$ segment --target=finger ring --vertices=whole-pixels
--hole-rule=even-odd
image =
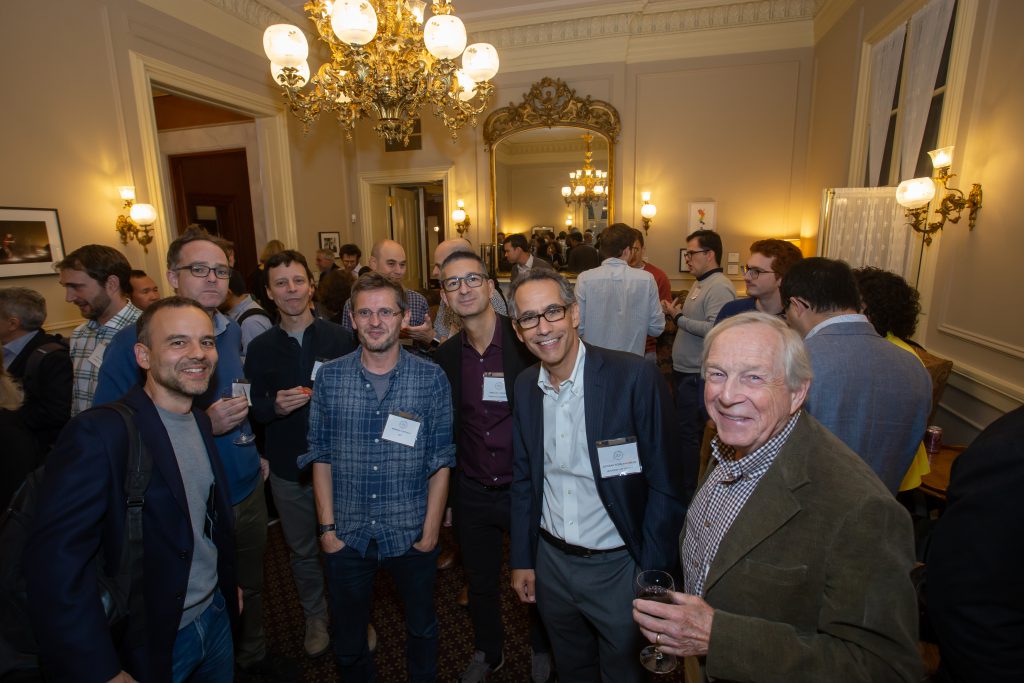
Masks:
[[[662,634],[660,633],[659,632],[656,636],[656,645],[660,645],[660,639]]]

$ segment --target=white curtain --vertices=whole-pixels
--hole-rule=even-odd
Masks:
[[[914,248],[916,243],[912,229],[907,224],[904,209],[897,204],[893,188],[837,188],[826,191],[833,195],[820,230],[823,237],[823,256],[845,261],[852,267],[873,266],[899,274],[912,284],[916,283]]]
[[[914,177],[935,83],[955,0],[933,0],[912,16],[910,24],[910,38],[905,69],[900,156],[900,181]]]
[[[870,98],[869,113],[868,186],[878,187],[894,94],[899,75],[899,68],[903,50],[906,26],[901,24],[897,29],[873,46],[871,50]]]

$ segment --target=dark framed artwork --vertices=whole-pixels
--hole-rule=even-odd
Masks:
[[[64,258],[64,250],[57,209],[12,207],[0,207],[0,278],[20,277],[36,275],[56,275],[53,265]]]
[[[331,251],[335,258],[339,258],[340,240],[340,232],[318,232],[319,242],[319,247],[322,249],[326,249]]]

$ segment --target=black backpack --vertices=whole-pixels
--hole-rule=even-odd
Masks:
[[[39,671],[38,646],[30,627],[30,614],[23,571],[23,555],[38,503],[39,492],[44,478],[44,468],[40,467],[29,475],[13,497],[7,509],[0,518],[0,677],[29,680]],[[124,488],[127,505],[124,543],[117,574],[109,577],[97,566],[99,591],[115,643],[144,636],[145,630],[143,583],[143,536],[142,515],[146,492],[152,473],[153,463],[134,421],[134,410],[121,400],[97,408],[115,410],[123,419],[129,438],[129,447]]]

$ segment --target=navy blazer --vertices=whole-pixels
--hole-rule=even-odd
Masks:
[[[676,540],[685,518],[683,459],[678,451],[678,435],[666,382],[654,364],[636,355],[587,345],[584,372],[585,422],[591,462],[598,491],[606,511],[635,561],[644,569],[661,569],[677,574]],[[539,363],[519,375],[514,410],[514,476],[511,488],[511,569],[533,568],[538,544],[544,481],[544,441],[543,394],[538,385]],[[643,473],[606,479],[601,477],[596,441],[635,436]]]
[[[108,575],[117,573],[123,541],[126,506],[123,488],[128,450],[127,435],[122,418],[112,410],[95,407],[76,416],[62,432],[49,458],[30,539],[25,551],[25,573],[33,624],[47,681],[108,681],[124,668],[139,682],[171,681],[172,652],[187,588],[194,540],[182,477],[167,433],[153,403],[141,386],[134,386],[123,398],[135,411],[135,422],[154,463],[143,510],[144,542],[144,582],[146,638],[131,651],[118,651],[112,642],[96,588],[97,557]],[[213,442],[210,421],[204,413],[194,408],[214,473],[214,541],[217,547],[219,587],[233,621],[238,611],[233,564],[233,516],[223,470]]]

